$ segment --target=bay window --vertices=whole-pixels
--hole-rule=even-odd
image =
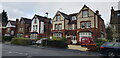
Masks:
[[[87,28],[91,28],[91,22],[81,22],[81,29]]]

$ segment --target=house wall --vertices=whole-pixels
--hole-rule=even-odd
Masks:
[[[40,22],[39,22],[38,18],[35,19],[33,19],[31,23],[31,32],[35,32],[33,30],[33,25],[37,25],[38,25],[37,28],[38,28],[37,31],[39,34],[40,32],[39,26]],[[37,23],[35,24],[35,22],[34,24],[35,20],[37,20]]]
[[[62,29],[66,29],[64,27],[65,23],[64,25],[64,17],[59,13],[57,13],[54,17],[52,21],[52,30],[55,30],[55,24],[62,24]],[[59,14],[60,14],[61,19],[57,21],[56,20],[56,15]]]

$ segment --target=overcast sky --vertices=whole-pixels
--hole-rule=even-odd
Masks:
[[[45,16],[45,12],[48,12],[49,14],[49,16],[47,17],[53,18],[53,17],[57,11],[58,10],[59,10],[67,14],[75,13],[80,11],[82,7],[86,4],[88,7],[94,11],[99,10],[101,15],[102,15],[103,20],[104,18],[105,23],[108,23],[110,20],[110,14],[111,6],[115,7],[113,8],[117,10],[118,8],[118,3],[116,2],[3,2],[1,7],[0,5],[0,9],[2,6],[2,9],[6,10],[9,18],[9,20],[15,20],[17,17],[18,19],[22,17],[32,18],[34,15],[35,14],[42,15],[40,16]]]

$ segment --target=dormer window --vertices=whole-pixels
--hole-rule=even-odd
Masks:
[[[57,15],[56,18],[56,20],[60,20],[60,15]]]
[[[83,10],[82,13],[82,17],[88,17],[88,10]]]
[[[76,20],[76,16],[72,16],[72,20]]]

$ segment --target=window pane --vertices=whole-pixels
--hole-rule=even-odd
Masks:
[[[88,11],[83,11],[83,17],[88,17]]]

